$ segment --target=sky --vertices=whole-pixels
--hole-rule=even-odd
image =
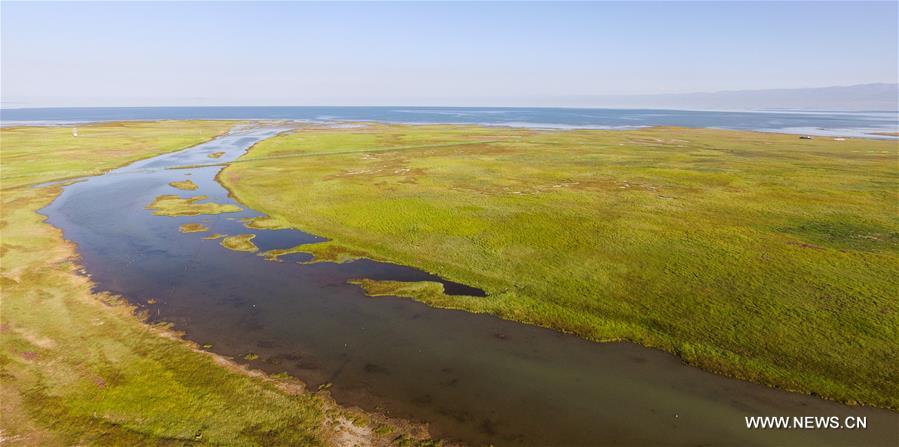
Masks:
[[[808,87],[897,82],[897,2],[787,2],[668,2],[516,3],[435,2],[363,3],[212,3],[24,3],[0,2],[0,95],[3,107],[201,105],[487,105],[522,104],[587,95],[626,95]]]

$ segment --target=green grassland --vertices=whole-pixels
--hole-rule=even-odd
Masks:
[[[554,328],[597,341],[630,340],[676,353],[688,362],[722,374],[853,403],[862,403],[899,409],[899,371],[894,366],[899,354],[899,238],[897,142],[889,141],[819,138],[799,141],[798,136],[705,129],[656,128],[628,131],[543,131],[466,126],[371,126],[351,129],[308,128],[263,141],[223,171],[219,178],[241,202],[275,220],[332,239],[289,251],[309,251],[321,259],[339,261],[364,256],[415,266],[489,291],[488,298],[446,296],[438,285],[359,281],[371,295],[399,294],[437,306],[496,314],[504,318]]]
[[[15,127],[3,128],[0,132],[2,139],[2,188],[6,189],[45,182],[99,174],[129,162],[190,146],[227,132],[233,124],[217,121],[159,121],[155,122],[122,122],[78,127],[78,137],[73,137],[70,127]]]
[[[60,187],[33,188],[39,183],[100,173],[131,161],[200,143],[228,130],[234,122],[157,122],[153,123],[119,123],[79,126],[79,137],[72,137],[69,128],[0,128],[0,212],[0,288],[0,407],[0,443],[7,445],[46,446],[61,445],[344,445],[413,442],[409,434],[371,415],[340,409],[325,395],[303,391],[302,384],[286,379],[268,378],[210,354],[182,340],[165,327],[145,325],[118,297],[92,293],[90,279],[81,274],[75,247],[37,213],[60,193]]]

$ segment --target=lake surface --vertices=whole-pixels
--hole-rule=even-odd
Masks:
[[[398,123],[451,123],[570,129],[574,128],[627,129],[649,126],[674,126],[735,129],[821,135],[878,137],[873,132],[899,132],[899,111],[848,112],[750,111],[699,111],[632,109],[443,107],[137,107],[133,108],[56,108],[0,109],[0,120],[4,125],[27,124],[50,124],[120,120],[190,119],[277,119],[311,121],[372,121]]]
[[[717,376],[686,365],[669,354],[628,343],[599,344],[544,329],[465,312],[437,309],[406,299],[366,296],[347,280],[363,277],[408,280],[443,280],[413,268],[369,261],[342,264],[324,263],[270,262],[255,254],[226,250],[215,240],[201,239],[211,233],[254,233],[261,249],[284,248],[325,239],[295,230],[250,230],[237,219],[258,216],[256,211],[189,217],[156,216],[144,208],[161,194],[205,195],[217,203],[236,203],[215,179],[219,166],[172,170],[167,167],[234,160],[257,141],[275,135],[280,129],[247,127],[190,149],[150,159],[67,186],[59,198],[41,212],[77,246],[84,266],[99,290],[120,294],[147,311],[152,320],[169,322],[199,344],[212,344],[211,350],[271,373],[286,372],[316,387],[328,383],[337,402],[429,423],[432,435],[477,444],[514,445],[871,445],[896,446],[899,441],[899,414],[883,410],[853,407]],[[817,416],[867,416],[867,430],[747,430],[745,416]],[[178,225],[199,221],[210,228],[209,233],[181,234]],[[167,183],[187,178],[200,186],[197,191],[179,191]],[[455,293],[480,293],[462,284],[445,283]],[[219,160],[209,159],[208,153],[225,151]],[[254,361],[241,359],[249,353],[259,355]]]

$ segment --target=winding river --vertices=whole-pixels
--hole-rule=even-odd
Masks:
[[[343,264],[324,263],[302,264],[304,254],[284,258],[284,262],[267,261],[256,254],[226,250],[215,240],[204,240],[205,233],[180,234],[179,224],[198,222],[210,227],[210,233],[253,233],[261,251],[325,239],[296,230],[250,230],[239,219],[261,215],[235,202],[215,178],[222,166],[170,169],[165,168],[235,160],[256,142],[284,130],[271,127],[245,127],[193,148],[149,159],[67,186],[57,200],[42,211],[78,248],[84,266],[99,290],[115,293],[146,309],[152,320],[170,322],[190,340],[211,345],[211,350],[271,373],[286,372],[305,381],[312,389],[328,383],[337,402],[427,423],[433,436],[475,444],[518,445],[899,445],[899,414],[884,410],[849,406],[714,375],[686,365],[669,354],[628,343],[599,344],[548,330],[476,314],[432,308],[410,300],[390,297],[369,298],[348,279],[442,280],[450,293],[477,294],[481,291],[411,268],[366,260]],[[744,421],[746,416],[866,416],[867,430],[748,430]],[[145,207],[162,194],[205,195],[212,202],[238,204],[242,212],[188,217],[155,216]],[[196,191],[178,191],[167,183],[187,178],[200,186]],[[207,157],[213,152],[225,152],[217,161]]]

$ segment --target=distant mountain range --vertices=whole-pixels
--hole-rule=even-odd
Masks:
[[[861,85],[814,88],[749,90],[675,94],[635,95],[591,95],[558,97],[548,101],[575,107],[633,108],[711,109],[716,110],[791,109],[849,111],[899,111],[899,84],[875,83]]]

